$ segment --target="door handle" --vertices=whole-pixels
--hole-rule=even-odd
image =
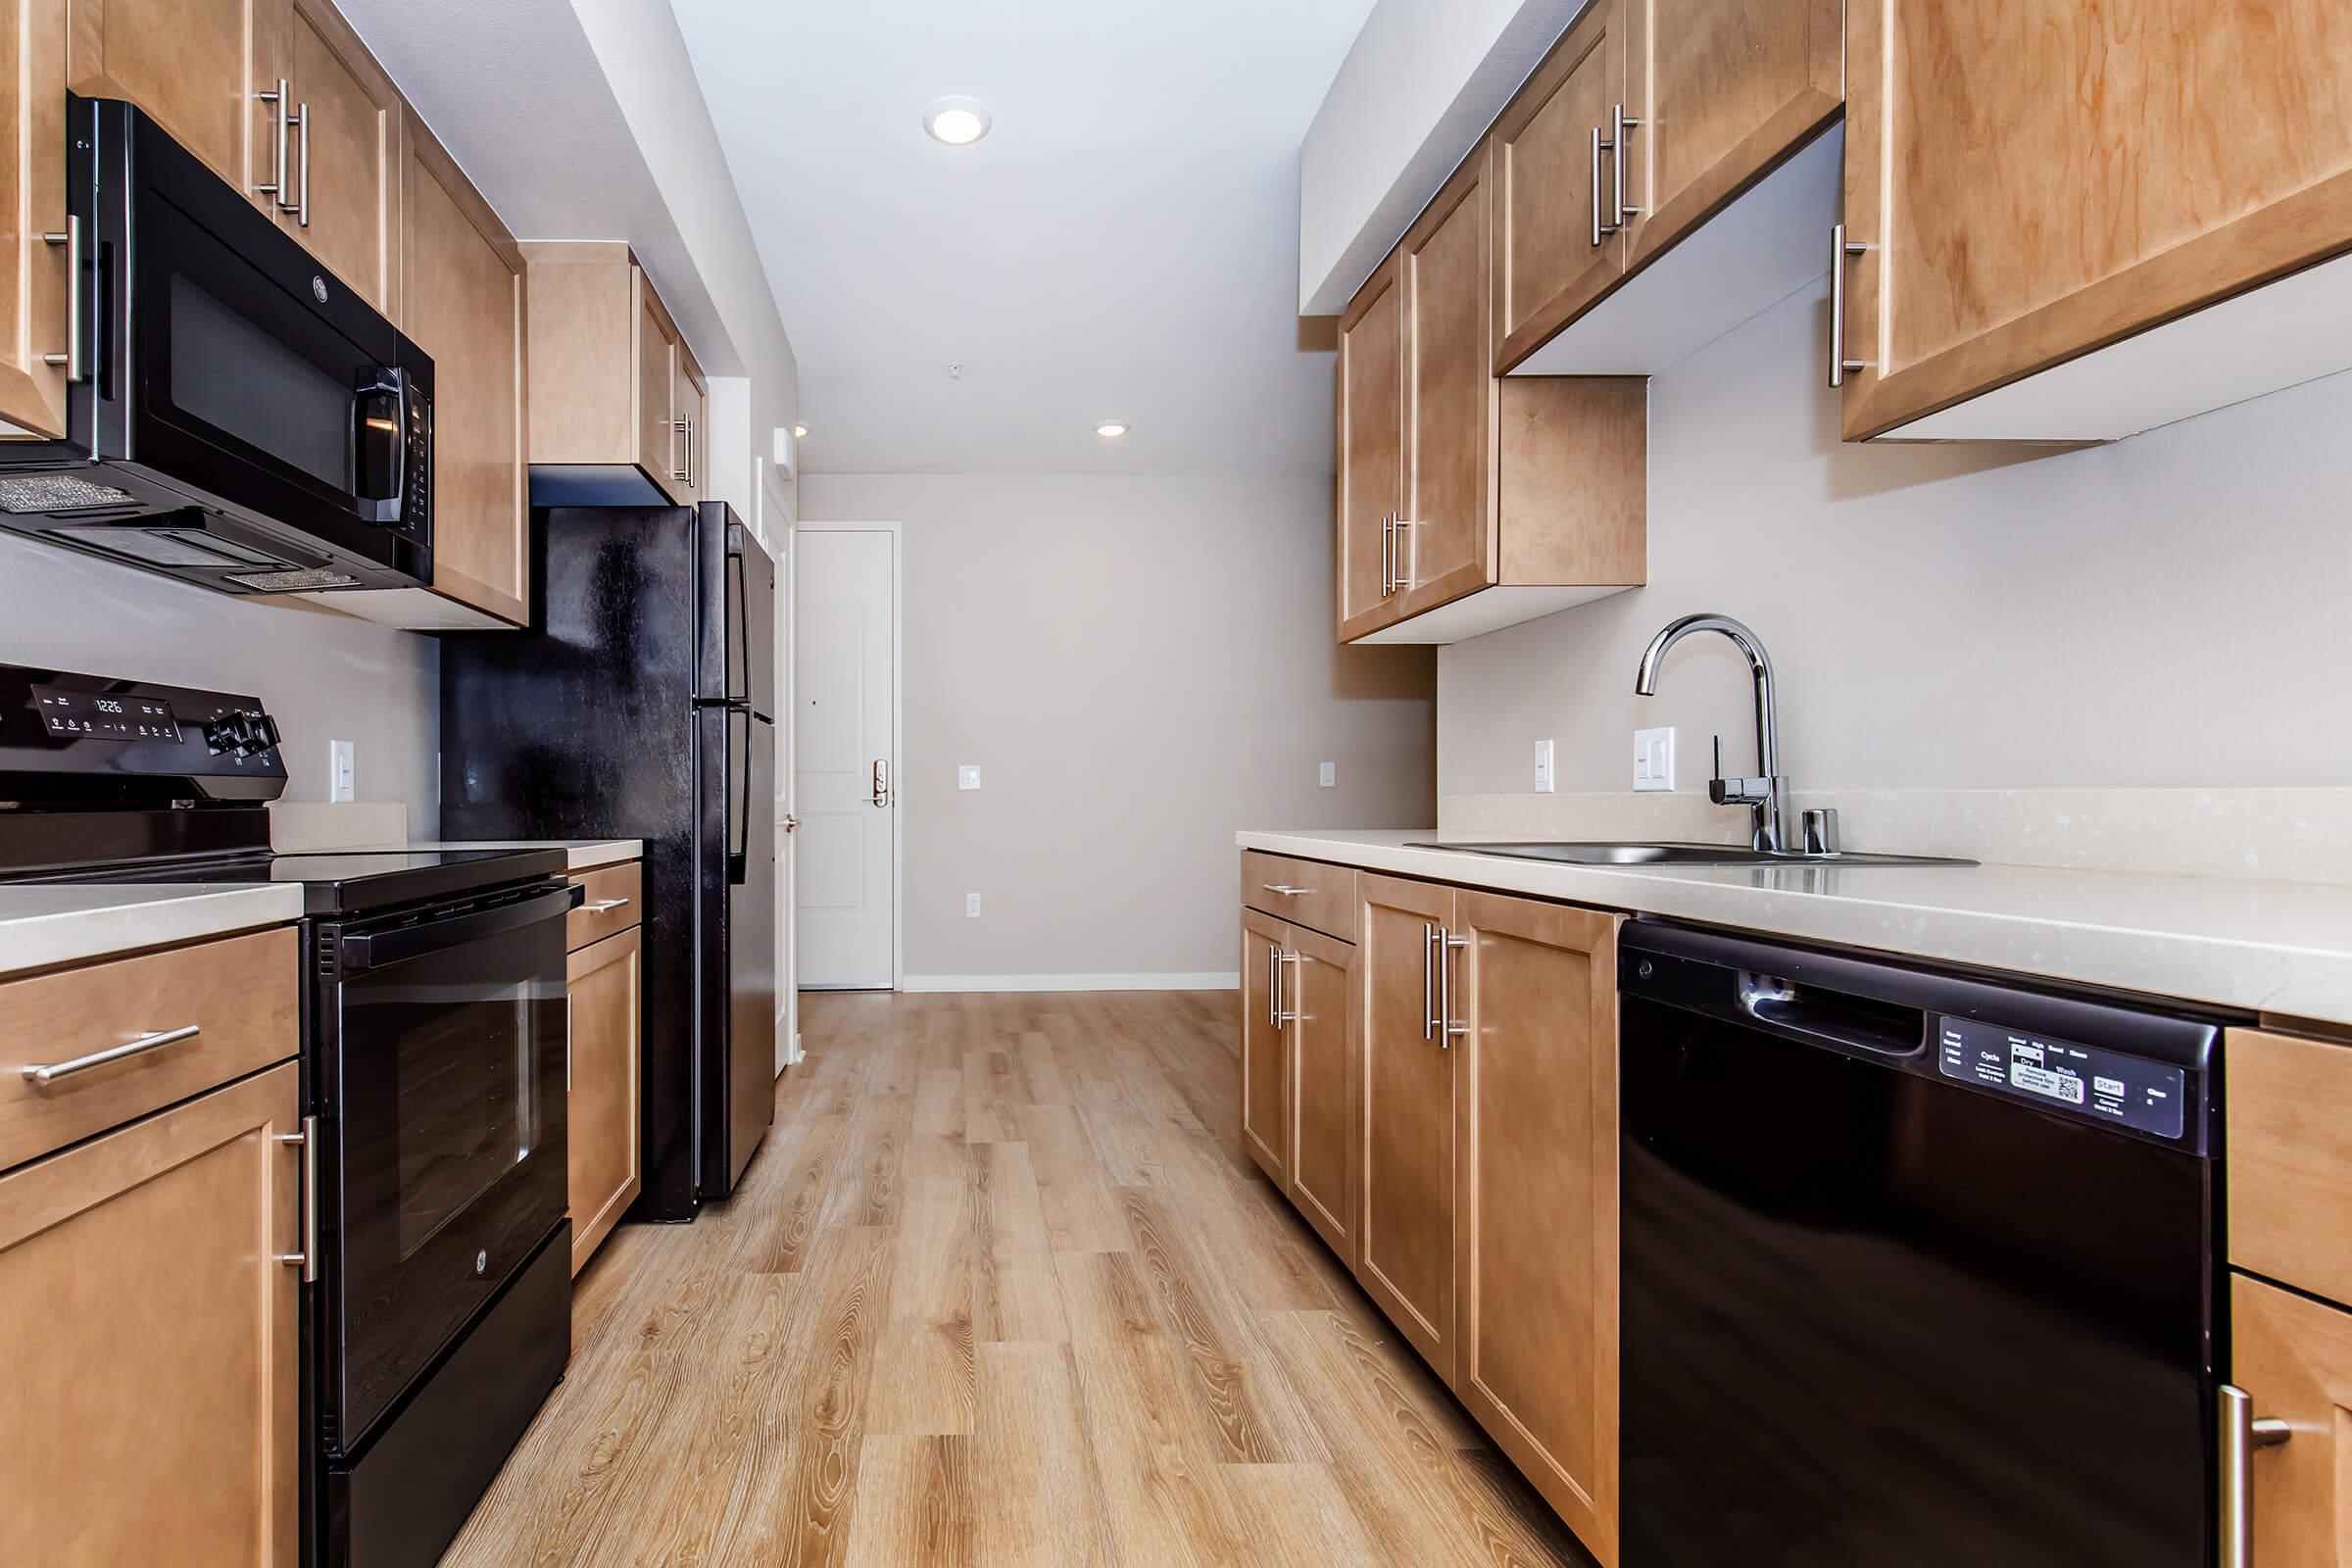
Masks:
[[[1866,253],[1871,248],[1867,243],[1848,241],[1845,224],[1841,221],[1833,226],[1833,257],[1831,310],[1831,353],[1828,384],[1833,389],[1841,388],[1846,374],[1872,368],[1873,362],[1847,357],[1845,348],[1847,304],[1846,270],[1849,261]]]
[[[1627,115],[1623,103],[1613,106],[1611,146],[1613,150],[1615,222],[1620,228],[1626,224],[1630,217],[1641,214],[1644,209],[1626,200],[1629,130],[1643,125],[1643,119]]]
[[[2221,1532],[2220,1568],[2253,1568],[2253,1511],[2252,1457],[2255,1450],[2286,1444],[2293,1434],[2288,1423],[2282,1419],[2254,1417],[2252,1396],[2242,1389],[2226,1384],[2219,1387]]]
[[[1605,236],[1618,232],[1617,223],[1604,222],[1600,173],[1601,154],[1604,149],[1614,152],[1616,142],[1603,136],[1598,126],[1590,131],[1590,189],[1592,208],[1592,228],[1591,247],[1599,248]]]
[[[67,250],[68,281],[68,344],[66,352],[43,354],[45,365],[65,368],[69,383],[80,383],[84,378],[81,322],[83,311],[82,251],[82,220],[78,215],[69,215],[65,230],[44,232],[42,239],[51,246],[62,246]]]
[[[288,163],[290,121],[290,84],[286,78],[276,78],[275,90],[259,92],[255,95],[258,100],[273,105],[274,111],[274,161],[272,176],[269,181],[256,183],[257,191],[270,195],[281,210],[288,208],[284,196]]]
[[[877,808],[887,807],[890,797],[889,764],[886,759],[876,759],[872,764],[870,795],[870,803]]]
[[[678,453],[682,438],[690,451],[691,443],[689,421],[681,419],[671,420],[673,459],[671,477],[681,482],[690,481],[690,471],[685,462],[674,460],[674,455]]]
[[[1302,1014],[1295,1009],[1297,998],[1293,997],[1294,1008],[1287,1010],[1281,1005],[1283,989],[1282,974],[1284,965],[1297,966],[1301,960],[1300,956],[1275,948],[1273,952],[1273,993],[1274,1006],[1272,1020],[1274,1027],[1279,1030],[1284,1024],[1302,1020]]]
[[[798,817],[788,812],[782,821],[782,829],[787,834],[791,834],[797,829]]]
[[[303,1283],[315,1283],[318,1277],[318,1190],[319,1141],[318,1115],[307,1115],[302,1120],[302,1132],[290,1135],[276,1135],[280,1145],[301,1145],[303,1152],[300,1202],[303,1214],[301,1250],[295,1252],[276,1254],[276,1260],[287,1265],[299,1265]]]
[[[1439,1042],[1442,1048],[1449,1050],[1453,1037],[1469,1035],[1470,1031],[1468,1024],[1454,1022],[1453,970],[1450,956],[1468,947],[1468,939],[1441,929],[1439,958]]]
[[[1424,989],[1423,1017],[1425,1042],[1436,1039],[1437,1019],[1436,984],[1432,961],[1433,949],[1443,936],[1442,928],[1425,920],[1422,958]]]
[[[280,206],[297,214],[298,226],[307,229],[310,225],[309,199],[311,192],[311,109],[305,101],[295,112],[292,122],[299,130],[297,164],[302,189],[297,202],[289,206],[280,199]]]

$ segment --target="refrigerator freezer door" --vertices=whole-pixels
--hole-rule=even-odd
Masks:
[[[762,718],[775,718],[774,689],[775,567],[759,541],[742,523],[730,521],[727,530],[729,594],[726,690],[730,703],[745,706]]]

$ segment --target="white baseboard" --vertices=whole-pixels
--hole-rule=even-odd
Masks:
[[[1240,979],[1237,971],[1182,973],[1094,973],[960,975],[905,975],[900,990],[910,993],[1039,993],[1125,991],[1188,991],[1238,990]]]

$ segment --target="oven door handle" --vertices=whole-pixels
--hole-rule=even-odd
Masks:
[[[519,929],[546,919],[563,917],[586,900],[584,886],[567,883],[513,904],[427,924],[342,937],[340,947],[341,968],[346,972],[359,972],[402,962]]]

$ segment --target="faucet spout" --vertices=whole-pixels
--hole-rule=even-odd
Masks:
[[[1772,664],[1760,637],[1742,622],[1715,612],[1683,616],[1659,631],[1642,654],[1635,682],[1638,696],[1655,696],[1660,667],[1667,653],[1685,637],[1701,632],[1719,633],[1734,643],[1748,660],[1753,684],[1759,778],[1714,780],[1710,787],[1710,796],[1719,803],[1750,806],[1753,816],[1752,843],[1758,850],[1785,851],[1792,842],[1788,816],[1788,785],[1779,768],[1776,700]]]

